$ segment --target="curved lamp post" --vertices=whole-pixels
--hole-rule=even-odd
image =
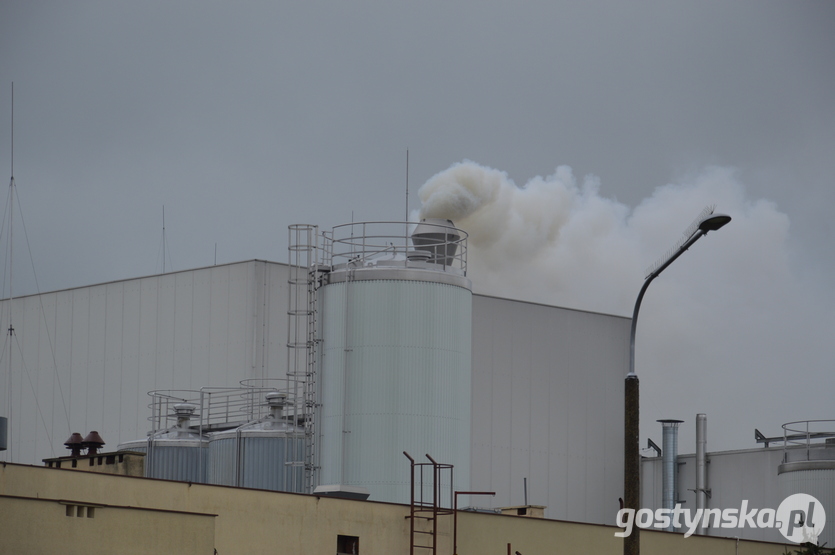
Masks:
[[[640,497],[639,408],[639,381],[634,368],[635,337],[639,311],[643,297],[650,283],[697,241],[709,232],[717,230],[731,221],[731,217],[723,214],[713,214],[713,208],[709,206],[687,231],[682,240],[667,257],[660,260],[646,278],[635,303],[631,326],[629,372],[625,380],[625,424],[624,447],[624,508],[639,509]],[[624,538],[624,555],[638,555],[640,551],[640,528],[635,527],[630,535]]]

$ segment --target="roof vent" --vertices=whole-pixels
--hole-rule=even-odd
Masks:
[[[267,405],[271,407],[284,407],[287,403],[287,394],[276,391],[274,391],[266,394]]]
[[[452,266],[458,245],[462,234],[454,227],[452,220],[436,219],[423,219],[416,227],[411,237],[415,249],[429,253],[429,262],[446,266]]]
[[[177,427],[183,429],[188,429],[191,417],[193,417],[198,406],[190,403],[178,403],[173,405],[174,414],[177,418]]]
[[[88,456],[96,455],[101,447],[105,445],[104,441],[98,433],[97,431],[92,431],[82,440],[82,447],[88,449]]]
[[[284,393],[275,391],[266,394],[266,403],[270,410],[270,416],[276,420],[281,420],[283,409],[287,404],[287,395]]]
[[[81,456],[81,450],[83,446],[83,439],[80,433],[75,432],[71,434],[71,435],[68,439],[64,444],[67,448],[71,450],[70,456],[76,458]]]

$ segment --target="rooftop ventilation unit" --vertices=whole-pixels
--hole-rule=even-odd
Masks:
[[[423,219],[416,227],[411,236],[412,242],[418,253],[424,253],[429,262],[446,266],[453,266],[457,249],[462,236],[460,231],[455,228],[452,220],[432,219]]]

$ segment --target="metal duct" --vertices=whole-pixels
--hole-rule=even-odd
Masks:
[[[671,510],[675,508],[677,497],[677,453],[678,425],[684,421],[678,420],[668,419],[657,421],[662,423],[662,468],[662,507]],[[668,531],[675,531],[672,521],[666,529]]]
[[[696,415],[696,482],[695,489],[697,514],[700,514],[706,507],[706,499],[707,495],[706,482],[706,415],[701,413]],[[700,525],[697,530],[697,534],[704,534],[705,530],[704,526]]]

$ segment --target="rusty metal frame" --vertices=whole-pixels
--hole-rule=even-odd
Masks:
[[[415,555],[415,548],[427,550],[433,555],[437,552],[438,516],[455,515],[455,510],[452,504],[454,500],[453,483],[453,473],[454,465],[436,462],[429,454],[424,455],[430,462],[417,462],[405,450],[403,454],[409,459],[411,467],[410,508],[410,514],[406,518],[410,519],[410,555]],[[449,471],[450,506],[444,508],[441,498],[441,483],[442,475],[445,471]],[[431,501],[424,501],[424,467],[431,467],[432,475],[432,492]],[[432,531],[415,530],[415,523],[416,519],[423,519],[432,523]],[[432,536],[432,546],[415,543],[415,534],[428,534]],[[418,500],[416,499],[415,490],[417,484],[420,491]],[[425,516],[418,513],[431,513],[431,516]]]

